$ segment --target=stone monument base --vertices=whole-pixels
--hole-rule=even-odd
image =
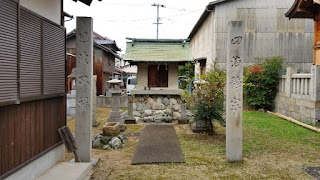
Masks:
[[[180,118],[182,119],[178,119],[178,124],[189,124],[189,119],[187,118]]]
[[[132,118],[134,119],[126,119],[124,120],[124,124],[137,124],[136,121],[136,119]]]
[[[111,111],[110,114],[110,118],[109,116],[108,122],[116,122],[120,123],[121,126],[123,123],[123,119],[121,117],[121,112],[119,111]]]

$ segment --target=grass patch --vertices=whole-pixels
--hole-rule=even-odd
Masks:
[[[127,130],[125,131],[130,132],[135,132],[133,133],[137,132],[141,132],[144,127],[144,125],[142,124],[127,124],[126,127],[127,125]]]
[[[268,151],[276,152],[280,151],[283,152],[294,153],[294,150],[307,147],[315,148],[315,149],[320,151],[320,134],[304,128],[288,121],[270,114],[257,112],[258,111],[251,111],[247,112],[244,112],[244,124],[243,128],[244,136],[244,152],[250,153],[258,151],[259,152],[270,152]]]

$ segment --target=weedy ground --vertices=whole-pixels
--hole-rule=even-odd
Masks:
[[[302,169],[307,166],[320,166],[320,133],[316,133],[277,117],[269,114],[255,111],[245,111],[243,114],[243,161],[236,163],[227,163],[225,153],[225,128],[215,123],[215,133],[212,137],[205,134],[193,134],[188,125],[174,125],[186,162],[186,163],[151,164],[147,165],[131,165],[132,158],[137,144],[139,136],[145,124],[127,125],[126,131],[129,135],[129,140],[125,147],[117,150],[99,150],[93,149],[93,157],[100,158],[99,162],[93,169],[93,173],[91,179],[97,180],[112,179],[159,179],[234,179],[311,179],[311,177],[305,174]],[[97,108],[98,116],[98,120],[101,124],[92,130],[96,133],[100,132],[109,117],[110,108]],[[74,131],[74,118],[68,122],[68,126]],[[66,160],[70,160],[73,154],[67,154]]]

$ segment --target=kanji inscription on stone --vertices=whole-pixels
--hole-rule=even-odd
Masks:
[[[227,160],[230,162],[242,161],[242,121],[243,99],[243,68],[244,46],[244,26],[243,22],[239,21],[233,21],[228,23],[227,48],[227,73],[226,108],[226,150]]]

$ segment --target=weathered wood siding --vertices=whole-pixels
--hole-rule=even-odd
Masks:
[[[53,98],[22,103],[19,105],[13,105],[0,107],[0,154],[1,158],[0,169],[0,179],[2,179],[2,175],[26,163],[41,153],[61,142],[57,129],[65,125],[66,123],[66,111],[65,104],[66,102],[65,97],[57,97]]]
[[[228,1],[218,4],[214,7],[213,12],[208,16],[212,16],[211,20],[213,23],[213,39],[212,54],[207,54],[208,58],[211,56],[212,61],[216,59],[219,66],[225,69],[226,61],[226,49],[227,23],[230,21],[245,21],[245,55],[244,59],[245,65],[256,62],[257,58],[276,56],[282,56],[287,64],[293,64],[298,67],[299,71],[309,72],[313,61],[313,36],[314,26],[312,20],[304,19],[289,19],[284,16],[295,0],[228,0]],[[210,67],[210,62],[207,61],[207,71]],[[201,30],[196,33],[203,33]],[[194,56],[195,59],[200,57]],[[199,36],[194,35],[195,38]]]
[[[94,47],[94,51],[93,58],[94,59],[93,74],[98,76],[97,77],[96,85],[97,91],[97,96],[106,94],[105,93],[105,82],[109,80],[109,76],[112,76],[112,73],[115,72],[115,57],[112,53],[108,53],[96,47]],[[74,55],[76,54],[75,43],[75,38],[69,38],[67,42],[67,53],[73,54]],[[67,59],[67,77],[71,72],[72,68],[75,68],[75,64],[73,64],[69,61],[73,61],[71,59]]]
[[[0,108],[0,179],[2,179],[23,167],[61,143],[57,130],[65,124],[66,117],[65,80],[65,28],[19,5],[16,0],[0,0],[0,23],[2,27],[0,39]]]

